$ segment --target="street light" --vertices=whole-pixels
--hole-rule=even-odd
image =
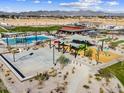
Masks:
[[[53,61],[54,67],[56,65],[55,60],[55,45],[53,44],[51,44],[51,38],[50,41],[50,45],[49,43],[50,49],[53,48]]]
[[[56,65],[55,60],[55,45],[53,45],[53,64]]]
[[[38,39],[37,36],[37,30],[35,33],[35,37],[36,43]]]
[[[15,63],[15,55],[17,51],[14,49],[12,49],[11,52],[13,56],[13,60]]]
[[[7,48],[9,46],[9,42],[8,35],[6,36]]]

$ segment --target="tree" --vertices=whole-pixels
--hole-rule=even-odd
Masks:
[[[118,45],[115,43],[111,42],[110,44],[110,48],[115,49]]]
[[[36,74],[38,75],[34,78],[39,81],[39,85],[43,85],[42,84],[44,80],[48,80],[49,78],[48,74],[46,73],[39,73],[41,74]]]
[[[100,93],[104,93],[104,91],[101,87],[100,89]]]
[[[93,51],[94,50],[90,49],[86,51],[85,54],[86,57],[92,58],[93,52]]]
[[[15,15],[11,15],[11,18],[14,19],[15,19]]]
[[[84,56],[87,49],[87,44],[84,45],[80,45],[79,47],[79,51],[84,50]]]
[[[66,64],[67,65],[70,61],[70,60],[63,55],[61,55],[57,60],[57,62],[59,62],[61,66],[62,70]]]

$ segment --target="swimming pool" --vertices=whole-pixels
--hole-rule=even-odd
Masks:
[[[31,36],[21,37],[7,38],[3,38],[3,41],[7,43],[8,43],[8,45],[22,44],[26,43],[29,44],[33,43],[35,41],[40,41],[49,39],[49,37],[41,35],[37,35],[39,36]]]

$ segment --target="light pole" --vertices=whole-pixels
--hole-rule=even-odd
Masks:
[[[53,64],[56,65],[55,60],[55,45],[53,45]]]
[[[54,67],[56,65],[55,60],[55,45],[53,44],[51,44],[51,38],[49,44],[50,49],[53,48],[53,52],[52,50],[53,54],[53,61]]]
[[[9,47],[9,43],[8,34],[6,37],[7,47]]]
[[[38,39],[37,36],[37,30],[35,33],[35,37],[36,43]]]
[[[15,58],[16,50],[12,49],[14,50],[11,50],[11,52],[13,56],[13,60],[15,63]]]

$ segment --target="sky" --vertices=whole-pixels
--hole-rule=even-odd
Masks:
[[[112,12],[124,12],[124,0],[0,0],[0,11],[11,12],[17,12],[32,11],[45,10],[52,11],[57,10],[66,11],[70,11],[87,10],[99,11]]]

